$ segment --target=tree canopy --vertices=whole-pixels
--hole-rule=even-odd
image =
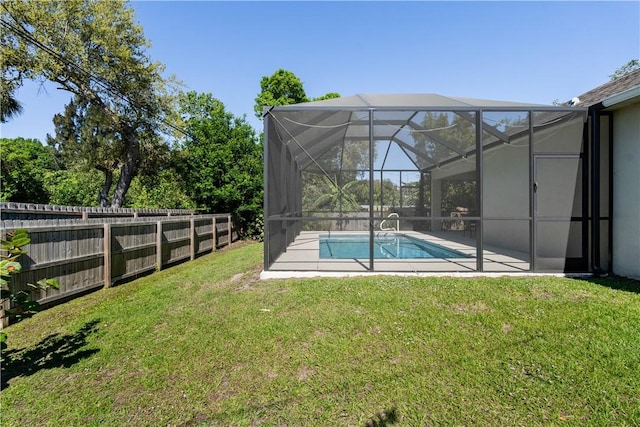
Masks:
[[[262,145],[257,143],[255,132],[245,119],[236,117],[227,112],[223,103],[208,93],[188,92],[180,100],[180,114],[188,134],[180,154],[179,171],[189,183],[187,193],[200,209],[210,212],[232,212],[244,235],[254,235],[261,232],[261,224],[259,220],[263,205],[263,178]]]
[[[150,60],[146,52],[149,45],[140,26],[134,23],[133,11],[121,0],[102,1],[82,0],[54,1],[16,0],[2,3],[1,15],[2,23],[2,80],[8,83],[8,92],[20,86],[24,79],[48,80],[74,95],[75,106],[83,105],[78,114],[90,114],[94,123],[99,111],[100,131],[117,139],[122,148],[118,154],[119,176],[110,205],[120,207],[139,165],[141,150],[141,136],[158,133],[158,125],[169,112],[168,82],[162,77],[163,65]]]
[[[304,90],[302,81],[292,72],[283,69],[279,69],[271,76],[263,76],[260,83],[261,91],[256,98],[254,109],[256,117],[261,119],[263,114],[263,107],[268,106],[278,106],[294,104],[309,101]]]
[[[640,60],[636,59],[632,59],[626,64],[616,70],[613,74],[609,76],[611,81],[615,80],[624,75],[635,70],[640,69]]]
[[[279,68],[272,76],[263,76],[260,83],[261,91],[255,99],[254,111],[257,118],[262,119],[263,115],[263,108],[266,106],[281,106],[295,104],[304,102],[325,100],[326,99],[338,98],[342,95],[336,92],[330,92],[322,96],[310,99],[308,98],[304,89],[302,81],[293,72]]]
[[[49,195],[44,185],[46,172],[57,169],[54,155],[51,149],[43,146],[38,140],[21,138],[13,139],[0,138],[0,151],[1,155],[0,170],[0,180],[2,184],[0,192],[0,201],[8,201],[38,203],[48,203]]]

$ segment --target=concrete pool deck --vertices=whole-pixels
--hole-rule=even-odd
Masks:
[[[262,279],[288,277],[335,276],[390,274],[401,275],[461,275],[486,276],[492,273],[518,275],[531,274],[528,254],[504,249],[485,247],[483,254],[483,272],[476,271],[476,257],[475,239],[458,232],[425,233],[410,231],[401,231],[400,233],[464,253],[471,258],[389,259],[374,259],[374,271],[369,270],[369,259],[320,259],[319,254],[319,237],[327,232],[308,232],[301,233],[287,249],[271,266],[268,271],[263,271],[261,275]],[[347,234],[357,234],[353,232],[331,232],[332,235]]]

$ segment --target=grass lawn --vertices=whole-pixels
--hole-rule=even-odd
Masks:
[[[100,291],[53,308],[9,328],[9,349],[3,353],[1,426],[108,426],[309,425],[474,425],[539,426],[560,425],[640,425],[640,288],[637,282],[614,279],[577,280],[561,278],[426,278],[384,277],[258,281],[263,247],[259,244],[243,244],[120,286]]]

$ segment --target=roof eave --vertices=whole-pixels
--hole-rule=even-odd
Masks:
[[[628,89],[624,91],[606,98],[601,101],[602,106],[606,109],[613,110],[621,108],[628,105],[640,102],[640,85]]]

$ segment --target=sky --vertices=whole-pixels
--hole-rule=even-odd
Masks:
[[[185,84],[185,90],[211,94],[224,103],[228,111],[247,120],[259,132],[263,124],[254,114],[253,108],[262,77],[271,75],[280,68],[291,71],[301,79],[308,97],[317,97],[329,92],[337,92],[344,96],[362,93],[434,93],[442,95],[532,103],[551,104],[556,100],[563,102],[607,82],[615,70],[640,56],[640,2],[445,2],[423,1],[401,2],[362,1],[298,2],[134,1],[129,3],[152,46],[149,51],[152,60],[164,63],[167,75],[173,74]],[[26,82],[17,94],[24,107],[23,114],[0,126],[0,136],[7,138],[35,138],[45,143],[47,133],[53,134],[52,115],[62,112],[71,95],[49,84]]]

